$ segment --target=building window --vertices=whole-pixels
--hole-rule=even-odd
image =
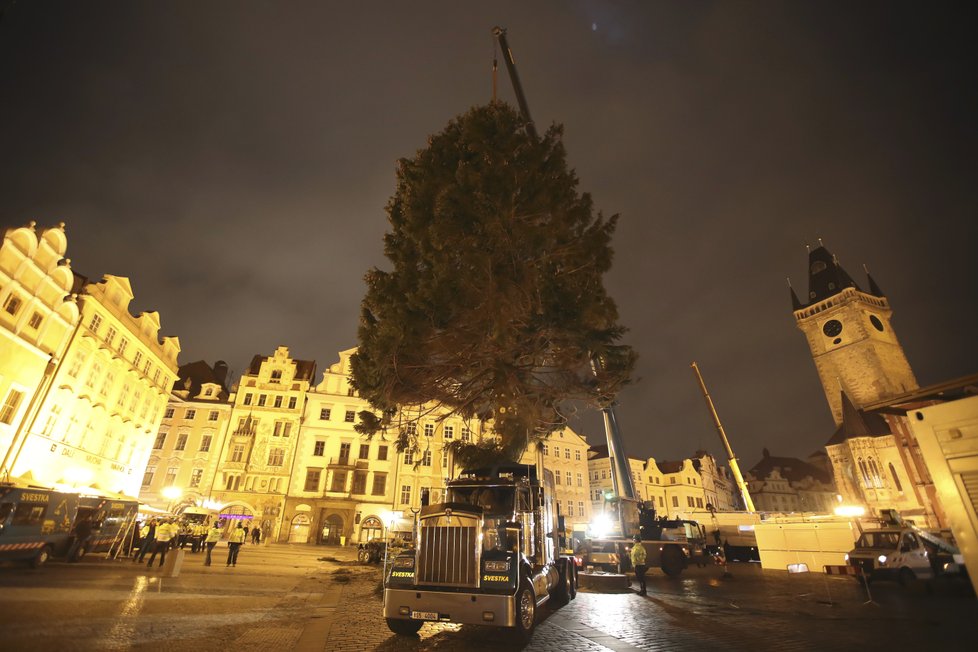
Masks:
[[[549,445],[545,443],[544,443],[542,447],[543,455],[545,456],[549,455]]]
[[[426,423],[424,426],[424,435],[427,437],[433,437],[434,433],[434,424]]]
[[[309,492],[318,492],[321,475],[321,469],[308,468],[304,485],[304,491]]]
[[[560,456],[560,447],[558,446],[554,446],[554,456],[559,458]]]
[[[676,508],[678,508],[679,505],[678,496],[672,496],[672,506]]]
[[[432,456],[431,451],[432,450],[428,449],[423,452],[422,459],[422,466],[430,467],[432,462]]]
[[[192,420],[195,418],[196,414],[196,410],[194,409],[187,409],[185,415],[185,419],[188,420]]]
[[[127,349],[128,343],[129,343],[127,339],[123,338],[119,341],[118,351],[120,355],[124,354],[125,350]]]
[[[377,459],[380,461],[386,461],[388,458],[388,446],[384,445],[378,446],[378,454]]]
[[[110,326],[107,331],[104,340],[107,345],[111,346],[117,333],[117,331],[114,327]]]
[[[156,439],[154,443],[153,449],[159,450],[163,448],[167,436],[167,432],[160,431],[158,434]]]
[[[320,420],[329,420],[331,415],[331,408],[322,408],[320,411]]]
[[[154,478],[156,470],[156,466],[147,466],[144,475],[142,482],[143,487],[149,486],[152,482]]]
[[[101,374],[101,366],[97,363],[93,363],[88,374],[86,382],[87,386],[94,389],[96,382],[98,378]]]
[[[153,383],[158,383],[161,371],[158,367],[157,369],[154,370],[153,377]],[[208,389],[206,395],[210,395],[210,390]]]
[[[575,460],[577,461],[581,461],[582,457],[581,456],[581,452],[578,448],[578,450],[575,450]]]
[[[463,427],[461,433],[461,440],[464,442],[471,442],[471,430],[467,427]]]
[[[270,377],[270,384],[280,384],[282,377],[282,370],[272,370]]]
[[[274,398],[273,407],[277,408],[281,408],[283,403],[283,397],[281,396],[275,396]]]
[[[189,482],[189,487],[199,487],[203,472],[203,468],[194,468],[192,471]]]
[[[373,484],[371,494],[377,496],[381,496],[385,494],[386,490],[386,473],[379,473],[375,472],[373,476]]]
[[[212,440],[212,435],[203,435],[200,446],[199,450],[202,452],[209,452],[211,446]]]
[[[288,409],[295,409],[297,404],[297,397],[293,396],[289,398],[288,405]]]
[[[251,393],[246,393],[244,397],[243,405],[249,406],[252,404],[253,394]]]
[[[166,474],[163,485],[167,487],[174,486],[179,469],[179,467],[169,467]]]
[[[231,462],[240,462],[243,460],[245,447],[244,444],[235,444],[233,447],[231,457]]]
[[[90,323],[89,328],[93,333],[97,333],[99,329],[102,322],[102,318],[97,314],[93,314]]]
[[[583,501],[578,501],[578,516],[583,517],[585,516],[585,512],[584,503]]]
[[[22,302],[19,298],[13,295],[9,295],[4,305],[4,310],[11,315],[16,315],[19,309]]]
[[[59,419],[62,408],[59,404],[54,404],[51,408],[47,421],[43,429],[42,434],[46,435],[50,435],[53,431],[56,424]]]
[[[576,475],[577,486],[579,487],[583,487],[583,480],[582,473],[578,472]]]
[[[449,451],[448,447],[444,447],[442,451],[442,460],[441,462],[443,471],[447,469],[449,465]]]
[[[443,438],[447,440],[449,439],[453,439],[454,435],[454,427],[450,425],[445,425],[443,428]]]
[[[608,470],[604,469],[602,470],[601,471],[601,479],[603,480],[607,479],[607,471]]]
[[[165,409],[164,418],[168,419],[172,419],[174,415],[174,408],[170,407],[169,407]]]
[[[414,462],[414,451],[411,449],[406,449],[404,452],[404,465],[412,465]]]
[[[186,449],[188,438],[188,434],[179,434],[177,442],[174,450],[182,451]]]
[[[273,448],[269,451],[268,462],[268,466],[282,466],[284,459],[284,449],[280,448]]]
[[[348,464],[350,455],[351,447],[351,443],[345,442],[340,445],[339,459],[339,463],[344,464]]]
[[[674,477],[670,477],[670,484],[672,485],[676,484],[676,478]]]
[[[0,423],[8,424],[12,424],[15,413],[16,413],[23,398],[23,392],[11,389],[8,394],[3,405],[0,409]]]
[[[400,503],[405,505],[410,504],[411,498],[411,485],[402,485],[400,495]]]
[[[219,412],[215,410],[211,410],[213,411],[210,411],[208,417],[208,421],[218,421],[219,417]]]
[[[34,312],[28,323],[29,327],[35,330],[39,328],[42,322],[43,318],[41,314],[37,312]]]
[[[267,395],[262,394],[258,396],[258,401],[257,405],[261,407],[265,406],[266,404],[267,399]]]
[[[361,444],[359,448],[359,459],[369,459],[369,451],[370,447],[369,444]]]
[[[565,448],[564,451],[565,459],[570,460],[571,458],[571,451],[569,448]]]
[[[83,363],[83,354],[79,353],[76,353],[73,359],[68,371],[68,375],[73,378],[77,378],[80,372],[81,367]]]
[[[134,356],[133,363],[133,367],[137,369],[142,359],[142,353],[141,351],[137,351]]]
[[[355,471],[353,475],[351,493],[361,495],[366,493],[367,471]]]
[[[325,447],[325,441],[316,441],[314,444],[314,448],[313,455],[316,456],[323,456]]]
[[[568,470],[568,471],[565,472],[565,478],[566,484],[569,488],[570,487],[572,483],[572,472]]]
[[[695,506],[694,500],[692,496],[687,496],[687,500],[688,506],[689,507],[691,508]]]
[[[561,485],[561,475],[558,471],[554,473],[555,480],[555,484],[557,485]]]
[[[347,390],[347,394],[349,397],[353,397],[355,394],[355,390],[351,387],[350,386]]]
[[[346,410],[345,413],[344,421],[348,423],[353,423],[355,419],[355,410]]]
[[[347,472],[344,470],[338,470],[333,472],[332,481],[330,491],[337,492],[346,492],[346,486]]]
[[[901,493],[903,492],[901,483],[897,475],[896,470],[893,463],[889,463],[889,467],[890,473],[894,481],[897,491]]]

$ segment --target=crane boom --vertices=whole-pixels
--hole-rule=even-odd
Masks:
[[[506,29],[497,26],[492,29],[492,34],[497,40],[501,48],[508,73],[516,95],[520,113],[526,123],[526,130],[529,135],[535,139],[538,135],[531,117],[526,99],[519,77],[516,67],[515,60],[509,47],[506,37]]]
[[[706,386],[695,360],[691,365],[705,399],[715,425],[728,457],[728,463],[743,500],[747,512],[753,513],[755,509],[746,484],[742,475],[735,457]]]

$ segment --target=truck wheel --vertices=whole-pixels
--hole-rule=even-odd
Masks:
[[[551,593],[551,599],[554,605],[561,606],[567,605],[571,598],[571,584],[573,580],[571,565],[564,560],[558,563],[559,578]]]
[[[670,577],[676,577],[680,575],[684,567],[684,562],[683,555],[678,548],[671,546],[665,546],[662,552],[660,566],[664,573]]]
[[[29,562],[32,568],[38,568],[44,565],[49,560],[51,553],[51,547],[45,544]]]
[[[423,621],[388,618],[387,617],[386,622],[390,630],[396,634],[401,635],[414,635],[420,630],[423,625]]]
[[[536,612],[535,608],[536,606],[535,595],[528,579],[524,576],[520,582],[519,588],[516,595],[516,621],[514,629],[519,640],[524,643],[530,641],[535,624]]]
[[[368,552],[362,548],[358,550],[357,557],[359,563],[368,563]]]
[[[899,582],[902,587],[906,588],[910,586],[916,580],[916,576],[914,572],[909,568],[904,568],[900,569],[899,576]]]

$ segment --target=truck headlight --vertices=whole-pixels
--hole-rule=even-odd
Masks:
[[[396,557],[393,563],[393,568],[400,569],[413,569],[415,566],[415,559],[412,557]]]
[[[509,560],[496,561],[488,560],[484,562],[485,571],[490,572],[497,572],[501,573],[508,572],[510,568],[510,564]]]
[[[880,565],[885,565],[887,561],[887,556],[885,555],[880,555],[878,558],[878,563],[879,561]]]

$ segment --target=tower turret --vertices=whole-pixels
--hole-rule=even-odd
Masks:
[[[807,303],[792,305],[797,325],[806,337],[836,425],[842,423],[843,403],[841,397],[843,391],[857,407],[896,396],[917,388],[917,382],[903,350],[890,324],[892,313],[889,303],[872,277],[868,277],[868,292],[862,290],[828,249],[819,240],[819,246],[809,252],[809,293]]]

